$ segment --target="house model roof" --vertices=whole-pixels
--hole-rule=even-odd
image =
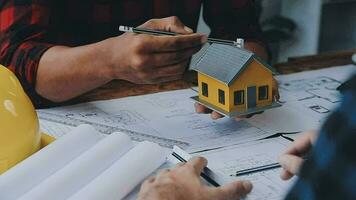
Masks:
[[[230,85],[248,65],[250,63],[255,59],[273,73],[274,73],[274,69],[264,62],[253,53],[247,50],[230,45],[226,45],[222,44],[213,43],[207,48],[203,49],[204,52],[201,55],[200,59],[197,59],[194,64],[192,69],[206,75],[218,80],[226,85]]]

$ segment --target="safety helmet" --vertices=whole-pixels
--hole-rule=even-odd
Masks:
[[[0,65],[0,175],[4,172],[21,161],[28,157],[35,152],[41,147],[41,135],[39,127],[39,122],[33,105],[28,97],[25,93],[20,83],[14,74],[9,70],[3,66]]]

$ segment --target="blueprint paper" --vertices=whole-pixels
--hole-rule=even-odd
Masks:
[[[102,139],[104,137],[89,125],[82,125],[63,136],[60,140],[55,141],[41,150],[17,165],[5,173],[0,176],[0,199],[9,200],[13,200],[18,198],[25,193],[44,180],[49,176],[66,165],[71,161]]]
[[[55,138],[58,138],[69,132],[73,129],[73,127],[65,125],[58,123],[48,121],[44,120],[40,120],[40,125],[41,131]]]
[[[19,199],[24,200],[28,200],[32,199],[37,200],[62,200],[68,198],[94,179],[113,164],[117,160],[135,146],[134,145],[130,138],[126,134],[118,133],[114,133],[109,136],[105,137],[91,148],[61,169],[49,177]]]
[[[342,97],[341,93],[336,89],[349,78],[356,73],[356,65],[347,65],[342,67],[334,67],[325,69],[303,72],[289,75],[285,75],[277,77],[280,85],[280,90],[282,98],[282,101],[286,101],[285,107],[289,108],[304,114],[304,116],[311,117],[320,126],[321,124],[327,117],[339,104]]]
[[[246,200],[280,200],[284,199],[285,194],[292,184],[294,180],[286,181],[281,180],[279,176],[281,168],[273,169],[237,177],[233,176],[237,171],[254,167],[275,163],[277,162],[278,156],[282,154],[291,142],[283,138],[275,138],[271,139],[255,141],[239,145],[236,145],[220,149],[194,154],[197,155],[202,156],[208,159],[208,166],[217,173],[224,174],[228,182],[242,180],[248,180],[252,182],[253,186],[252,192],[247,196]]]
[[[154,143],[145,141],[140,143],[128,152],[100,175],[73,196],[68,199],[71,200],[99,200],[97,199],[113,200],[122,199],[128,194],[149,175],[163,164],[166,160],[167,154],[165,149]]]
[[[271,139],[254,141],[243,144],[237,145],[232,146],[210,151],[193,154],[195,156],[202,156],[208,159],[209,161],[208,167],[212,169],[217,172],[221,173],[228,177],[230,177],[238,171],[248,169],[259,166],[262,166],[278,162],[278,156],[282,154],[287,147],[291,142],[283,138],[273,138]]]
[[[99,123],[122,128],[164,138],[172,139],[185,142],[191,144],[185,151],[192,152],[202,150],[209,148],[216,148],[241,143],[258,139],[268,136],[275,133],[265,131],[263,127],[254,126],[246,120],[237,121],[233,119],[226,118],[213,121],[208,114],[197,114],[194,109],[194,102],[189,98],[197,93],[189,89],[174,91],[141,96],[131,97],[113,100],[92,102],[70,106],[43,110],[39,110],[39,115],[41,118],[41,112],[54,113],[70,118],[85,120],[85,121]]]

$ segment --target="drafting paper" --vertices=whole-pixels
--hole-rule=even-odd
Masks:
[[[95,129],[87,125],[81,125],[62,137],[61,139],[54,142],[17,165],[2,175],[0,177],[0,199],[8,200],[12,200],[16,199],[33,188],[49,176],[62,168],[71,161],[90,148],[96,143],[104,137],[98,133]]]
[[[223,174],[228,182],[242,180],[248,180],[252,182],[253,186],[252,192],[247,196],[246,200],[251,199],[251,200],[255,199],[262,200],[266,199],[271,200],[280,200],[284,199],[284,196],[292,184],[294,180],[290,181],[285,181],[281,180],[280,175],[281,168],[259,172],[237,177],[233,176],[237,171],[265,165],[277,162],[278,158],[291,143],[291,142],[283,138],[273,138],[271,139],[254,141],[247,143],[210,151],[194,154],[201,156],[206,157],[209,162],[208,166],[217,173]]]
[[[134,145],[131,140],[126,134],[120,133],[113,133],[100,141],[91,148],[78,157],[63,168],[58,171],[20,198],[22,200],[27,200],[31,199],[38,200],[61,200],[66,199],[78,191],[108,168],[117,160],[131,149]]]
[[[121,158],[99,176],[77,193],[68,199],[71,200],[99,200],[97,199],[113,200],[122,199],[128,194],[149,175],[166,161],[166,157],[167,155],[165,150],[157,144],[145,141],[140,143]]]

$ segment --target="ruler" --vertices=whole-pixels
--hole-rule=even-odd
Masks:
[[[108,135],[114,132],[122,132],[130,136],[132,140],[140,142],[143,141],[149,141],[154,142],[164,147],[173,148],[175,145],[185,149],[190,146],[189,143],[157,136],[155,136],[138,132],[105,124],[89,121],[83,119],[79,119],[65,116],[58,114],[53,113],[39,110],[37,112],[39,119],[74,127],[78,126],[82,124],[88,124],[92,126],[101,133]]]

